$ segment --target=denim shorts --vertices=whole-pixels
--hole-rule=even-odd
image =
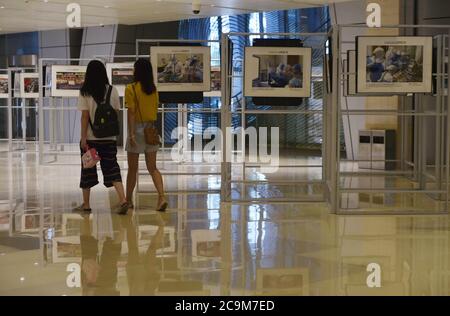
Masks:
[[[131,147],[129,138],[128,137],[125,149],[127,152],[139,154],[156,152],[160,149],[160,145],[148,145],[145,140],[144,131],[145,127],[153,127],[155,126],[154,122],[147,122],[145,123],[136,123],[135,130],[135,140],[137,144],[136,146],[132,146]]]

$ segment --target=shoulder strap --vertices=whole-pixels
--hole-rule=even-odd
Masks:
[[[143,118],[140,108],[138,99],[135,87],[136,85],[137,84],[133,84],[133,88],[135,103],[135,107],[139,108],[138,109],[139,114],[141,119],[141,122],[143,122]]]
[[[110,104],[110,101],[112,92],[113,86],[110,85],[108,89],[108,91],[105,101],[106,104]]]

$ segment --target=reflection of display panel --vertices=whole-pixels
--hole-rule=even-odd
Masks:
[[[8,86],[8,75],[6,75],[0,74],[0,98],[8,98],[9,91]]]
[[[150,245],[153,243],[157,246],[157,254],[162,255],[175,252],[176,248],[175,243],[175,227],[167,227],[151,225],[140,225],[139,228],[139,250],[145,253]],[[163,237],[159,238],[155,237],[159,232],[163,232]]]
[[[347,80],[347,87],[346,91],[349,96],[357,94],[356,93],[356,51],[352,50],[351,50],[347,52],[347,65],[346,70],[348,73]]]
[[[192,261],[199,261],[222,257],[221,256],[221,241],[220,230],[191,230],[192,250]]]
[[[211,90],[211,56],[210,47],[151,47],[151,60],[154,71],[154,76],[157,87],[160,92],[206,92]]]
[[[311,93],[311,48],[305,48],[257,47],[246,47],[245,54],[245,95],[252,97],[310,97]]]
[[[85,77],[86,66],[65,66],[54,65],[52,68],[52,96],[57,97],[79,97],[79,91],[83,85]]]
[[[433,44],[432,37],[379,37],[371,36],[369,37],[357,37],[357,93],[384,93],[388,94],[421,93],[432,93],[432,50]]]
[[[119,93],[119,96],[123,97],[125,93],[125,88],[127,84],[133,83],[134,79],[134,63],[107,63],[106,66],[108,77],[111,84],[116,87]]]
[[[257,275],[256,286],[258,295],[309,295],[309,270],[305,268],[294,268],[290,269],[257,269]]]
[[[0,215],[0,231],[9,231],[10,227],[10,221],[9,214],[6,212],[1,212]]]
[[[204,94],[205,97],[221,97],[221,68],[219,67],[212,67],[211,70],[211,91]]]
[[[57,237],[53,238],[52,245],[52,249],[53,263],[66,262],[77,262],[81,261],[82,253],[80,240],[80,236],[75,236],[71,237]]]

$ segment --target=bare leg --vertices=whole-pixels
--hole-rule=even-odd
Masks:
[[[136,186],[139,160],[139,154],[133,153],[128,152],[128,170],[127,181],[126,198],[127,202],[132,203],[133,197],[133,193]]]
[[[125,203],[126,203],[125,193],[124,190],[123,183],[121,182],[114,182],[113,184],[116,191],[118,195],[119,199],[121,205]]]
[[[159,195],[158,205],[166,201],[163,180],[161,174],[157,168],[156,165],[156,161],[157,153],[155,152],[150,152],[152,153],[147,153],[145,154],[146,158],[146,162],[147,168],[152,178],[157,191]]]
[[[83,195],[83,208],[86,209],[90,209],[90,194],[91,190],[89,189],[82,189]]]

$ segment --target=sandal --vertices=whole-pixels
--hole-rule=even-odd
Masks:
[[[119,208],[119,210],[118,214],[121,215],[127,215],[129,207],[130,206],[128,202],[123,203]]]
[[[92,211],[92,209],[90,208],[84,208],[84,204],[81,205],[73,209],[72,212],[77,213],[91,213]]]
[[[158,206],[156,210],[156,211],[161,212],[165,212],[168,206],[168,202],[164,200],[158,205]]]

